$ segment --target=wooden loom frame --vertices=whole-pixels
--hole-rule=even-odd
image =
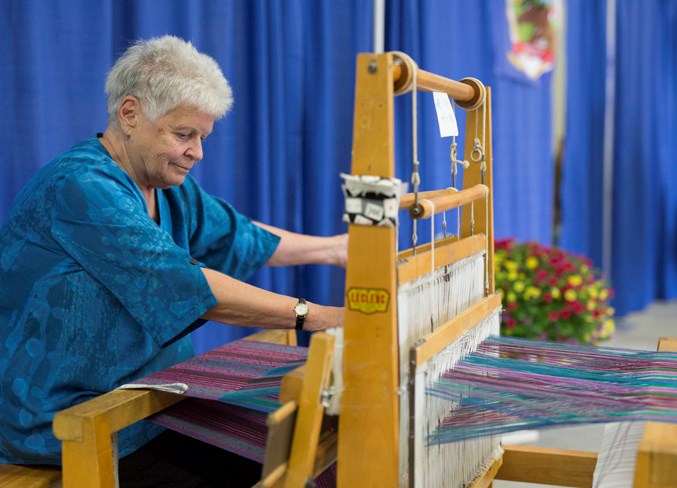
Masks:
[[[337,450],[337,435],[321,436],[318,427],[323,409],[318,393],[328,378],[327,361],[331,356],[331,342],[323,338],[321,352],[309,354],[308,364],[314,373],[306,375],[302,369],[287,376],[283,385],[284,407],[271,416],[271,433],[284,423],[287,434],[277,443],[293,445],[281,454],[283,459],[268,473],[271,486],[300,486],[338,457],[340,487],[375,486],[397,487],[397,354],[391,350],[396,341],[396,316],[391,305],[388,313],[366,315],[358,310],[346,309],[346,327],[348,348],[346,381],[348,392],[342,411]],[[114,486],[114,470],[110,439],[111,433],[172,405],[184,397],[159,391],[117,390],[63,411],[55,416],[54,431],[64,442],[63,465],[63,488],[106,488]],[[394,143],[392,99],[398,86],[406,85],[413,74],[405,65],[396,63],[397,55],[387,53],[379,55],[359,55],[355,119],[354,174],[393,174]],[[395,290],[400,280],[417,275],[420,269],[429,269],[430,254],[424,245],[416,256],[405,252],[396,257],[394,230],[351,226],[347,291],[351,287]],[[504,446],[505,452],[501,467],[496,466],[475,483],[475,487],[490,486],[493,479],[499,479],[566,486],[590,486],[596,462],[596,453],[545,448]],[[635,483],[636,488],[663,488],[674,485],[677,474],[677,425],[649,423],[639,449]],[[0,469],[0,485],[9,487],[44,488],[60,477],[57,469],[3,465]],[[462,102],[475,97],[475,85],[457,83],[420,70],[415,74],[418,89],[442,91]],[[470,222],[463,220],[464,247],[437,247],[435,261],[456,261],[460,255],[482,248],[484,238],[469,236]],[[293,344],[290,334],[278,331],[266,331],[250,338]],[[483,216],[479,206],[476,216],[491,242],[492,226],[491,214]],[[370,249],[388,248],[387,256],[367,256],[359,242],[370,242]],[[473,186],[480,182],[478,171],[465,172],[464,184]],[[677,350],[677,339],[664,339],[658,344],[661,350]],[[472,147],[472,135],[466,132],[466,148]],[[450,342],[454,339],[446,332],[440,342]],[[468,115],[468,126],[475,124],[472,110]],[[403,198],[403,206],[411,205],[411,196]],[[304,405],[308,414],[301,417],[299,405]],[[489,144],[485,151],[490,165],[491,148]],[[386,270],[383,276],[376,276],[382,265]],[[485,184],[491,188],[490,170]],[[396,269],[396,259],[403,262]]]

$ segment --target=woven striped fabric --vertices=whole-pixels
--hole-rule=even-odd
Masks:
[[[245,340],[239,340],[219,347],[189,360],[153,374],[136,380],[129,385],[162,385],[182,382],[188,386],[185,396],[209,400],[216,400],[226,403],[243,406],[264,412],[270,412],[279,407],[278,397],[281,379],[289,371],[305,363],[307,352],[307,348]]]
[[[263,462],[267,428],[265,423],[267,414],[279,407],[279,390],[283,374],[305,363],[307,348],[245,340],[240,340],[222,346],[174,366],[134,381],[130,385],[161,385],[184,382],[188,387],[184,395],[191,397],[151,417],[152,422],[259,462]]]

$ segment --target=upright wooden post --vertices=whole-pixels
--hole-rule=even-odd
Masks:
[[[349,231],[349,265],[346,278],[346,303],[343,370],[345,389],[342,395],[339,426],[338,465],[338,487],[345,488],[376,486],[393,487],[398,485],[399,415],[397,388],[398,384],[398,350],[396,297],[390,295],[396,288],[396,229],[351,225]],[[354,122],[352,174],[394,177],[394,159],[393,58],[391,53],[379,54],[362,54],[358,56]],[[365,242],[375,251],[365,252]]]

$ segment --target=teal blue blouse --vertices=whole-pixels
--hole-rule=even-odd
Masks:
[[[206,266],[245,281],[271,257],[280,239],[255,225],[222,200],[204,193],[189,175],[181,186],[158,191],[159,224],[150,219],[144,198],[131,178],[113,160],[95,136],[63,153],[41,170],[19,195],[0,230],[0,463],[60,463],[60,442],[52,435],[51,422],[56,412],[195,355],[187,332],[201,323],[200,316],[217,303],[199,266]],[[120,455],[128,454],[157,434],[159,428],[143,422],[120,432]]]

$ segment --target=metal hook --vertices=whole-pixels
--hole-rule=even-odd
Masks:
[[[475,138],[473,148],[471,152],[470,157],[472,161],[477,162],[481,161],[483,157],[483,148],[479,138]]]

